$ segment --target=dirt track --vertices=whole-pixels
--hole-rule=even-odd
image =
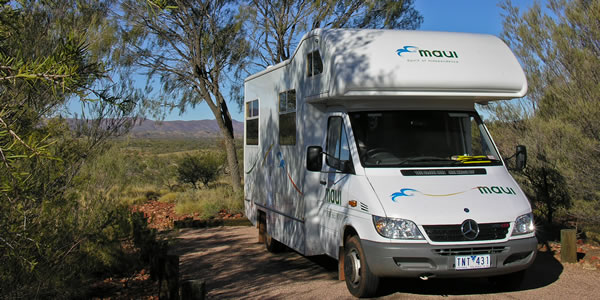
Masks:
[[[180,256],[180,271],[183,279],[206,279],[209,298],[278,298],[301,299],[351,299],[344,282],[337,280],[337,261],[323,256],[306,258],[293,251],[276,254],[268,253],[262,244],[257,244],[257,230],[252,227],[221,227],[206,229],[190,229],[182,230],[178,237],[178,241],[172,252]],[[533,267],[529,269],[522,289],[517,291],[505,291],[499,290],[485,279],[463,279],[422,281],[417,279],[396,279],[384,280],[380,288],[381,299],[395,299],[399,298],[422,299],[449,297],[460,299],[467,298],[508,299],[600,299],[600,270],[586,270],[577,265],[562,265],[547,253],[539,253]]]

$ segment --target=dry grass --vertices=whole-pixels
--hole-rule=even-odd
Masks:
[[[232,213],[242,212],[244,209],[242,193],[234,193],[232,189],[228,186],[218,186],[214,188],[208,189],[191,190],[177,194],[175,210],[177,214],[187,214],[198,213],[200,218],[205,219],[216,216],[222,209]]]
[[[138,185],[127,187],[123,191],[120,196],[123,201],[129,205],[140,204],[146,201],[151,200],[158,200],[161,196],[161,192],[155,185],[149,184],[145,184],[143,185]]]
[[[159,198],[160,203],[161,202],[166,203],[175,203],[180,193],[174,192],[169,192],[164,194]]]

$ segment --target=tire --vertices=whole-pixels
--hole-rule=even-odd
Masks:
[[[517,272],[508,274],[491,277],[490,276],[489,281],[497,287],[502,290],[515,291],[521,289],[525,276],[526,270],[522,270]]]
[[[284,251],[285,249],[285,245],[278,241],[268,234],[265,234],[265,245],[267,250],[272,253],[279,253]]]
[[[376,295],[379,283],[379,278],[371,272],[368,266],[364,252],[361,246],[360,239],[356,236],[352,236],[346,240],[344,247],[344,271],[345,281],[348,289],[353,296],[361,298],[364,297],[372,297]]]
[[[258,219],[257,223],[259,231],[259,242],[263,241],[268,252],[274,253],[278,253],[283,251],[286,247],[267,233],[267,226],[266,213],[259,210],[258,213]]]

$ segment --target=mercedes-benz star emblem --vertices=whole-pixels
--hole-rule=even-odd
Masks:
[[[479,234],[479,227],[476,221],[475,221],[471,219],[467,219],[462,223],[461,227],[461,231],[463,235],[466,239],[472,240],[476,239]]]

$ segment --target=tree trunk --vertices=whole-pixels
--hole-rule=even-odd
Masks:
[[[239,165],[233,137],[227,137],[224,139],[229,167],[231,174],[232,186],[235,192],[240,191],[242,187],[241,184],[241,179]]]
[[[547,220],[550,226],[551,225],[553,224],[553,213],[554,211],[553,202],[551,198],[549,190],[549,186],[547,178],[547,173],[545,167],[542,168],[543,186],[544,195],[547,211]]]
[[[216,95],[217,106],[209,105],[215,115],[216,119],[221,131],[224,140],[229,168],[230,170],[233,190],[237,192],[242,189],[240,171],[234,140],[234,135],[232,121],[231,117],[224,99],[221,95]]]
[[[203,81],[205,85],[201,84],[197,86],[200,93],[204,97],[205,101],[213,113],[220,129],[224,140],[228,163],[231,175],[231,183],[234,191],[237,192],[242,189],[240,171],[234,141],[234,135],[231,115],[230,114],[225,100],[219,90],[218,86],[210,84],[212,83],[204,77]],[[198,65],[196,65],[195,72],[199,78],[203,78],[203,73]],[[210,94],[215,96],[215,102],[211,101]],[[209,86],[211,90],[211,94],[208,90]]]

